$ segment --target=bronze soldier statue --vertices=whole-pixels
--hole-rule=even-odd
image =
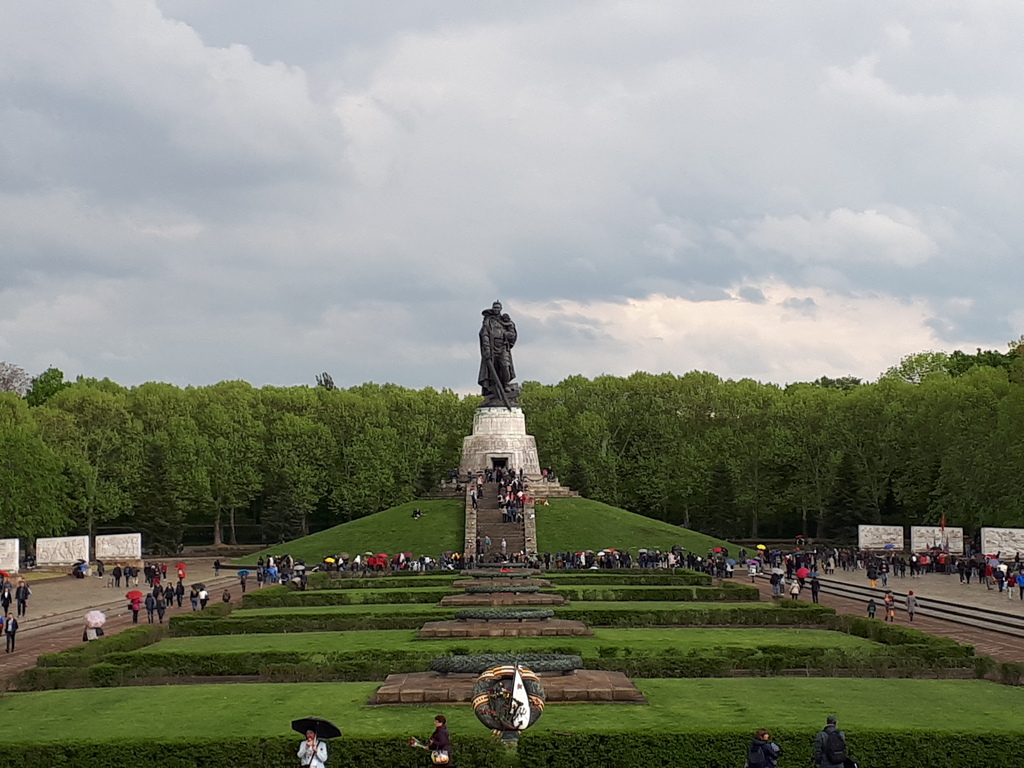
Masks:
[[[512,384],[515,374],[511,351],[517,340],[517,333],[515,325],[508,314],[502,314],[502,304],[496,300],[491,308],[482,311],[483,321],[479,336],[480,340],[481,360],[478,378],[485,399],[480,407],[505,407],[510,409],[518,406],[519,387]]]

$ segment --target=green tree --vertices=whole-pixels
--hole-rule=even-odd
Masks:
[[[54,367],[50,367],[44,372],[33,378],[25,396],[30,406],[39,406],[67,387],[71,386],[71,382],[65,382],[63,372]]]

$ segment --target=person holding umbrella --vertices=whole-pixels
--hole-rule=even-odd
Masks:
[[[132,621],[133,624],[138,624],[138,616],[141,608],[143,595],[141,591],[137,590],[133,590],[126,594],[126,598],[129,600],[129,608],[132,612],[133,616]]]
[[[250,572],[244,569],[237,572],[240,582],[241,592],[245,595],[247,582],[247,578]]]
[[[305,768],[325,768],[325,763],[328,758],[327,744],[322,740],[328,738],[337,738],[341,736],[341,731],[331,722],[323,719],[310,717],[298,720],[292,722],[292,729],[300,733],[304,732],[306,737],[304,741],[300,743],[297,754],[301,765]]]

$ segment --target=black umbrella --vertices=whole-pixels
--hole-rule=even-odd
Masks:
[[[203,583],[196,583],[192,585],[193,588],[200,589],[206,589],[206,585]]]
[[[313,731],[318,739],[340,738],[342,734],[340,729],[330,721],[324,719],[312,717],[292,721],[291,725],[293,730],[304,735],[309,731]]]

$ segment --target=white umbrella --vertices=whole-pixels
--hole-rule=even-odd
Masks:
[[[89,611],[85,616],[85,622],[87,627],[94,628],[102,627],[105,623],[106,617],[104,613],[97,610]]]

